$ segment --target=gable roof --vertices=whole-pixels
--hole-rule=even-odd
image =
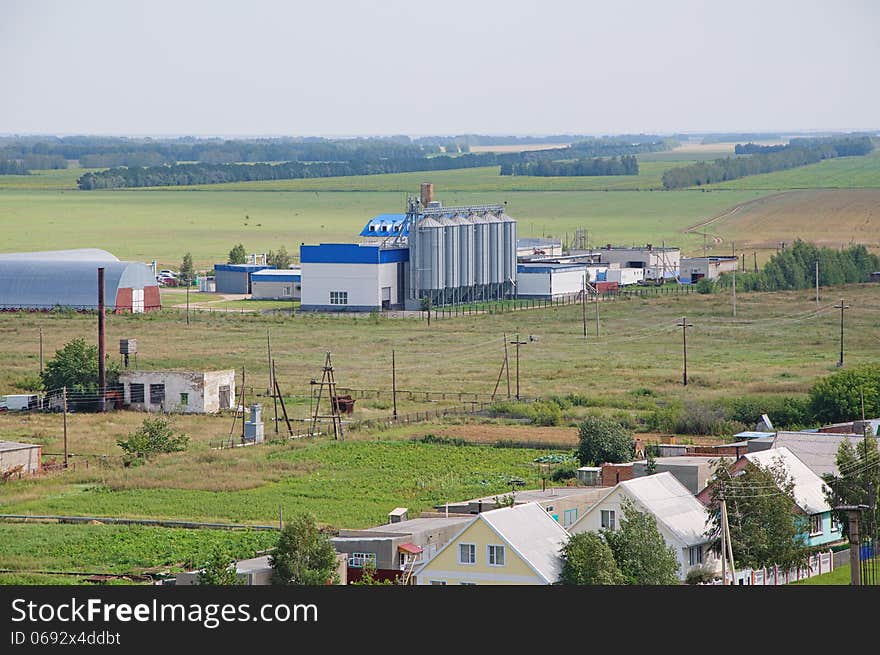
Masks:
[[[781,460],[786,470],[794,483],[793,492],[797,505],[807,513],[812,515],[831,510],[824,493],[828,487],[821,478],[787,448],[781,446],[757,452],[749,453],[744,456],[747,460],[764,468],[771,466],[777,461]]]
[[[531,568],[541,578],[549,584],[555,583],[559,578],[561,571],[560,551],[569,537],[568,532],[561,526],[537,503],[533,502],[516,506],[487,511],[479,514],[438,551],[434,556],[419,567],[415,572],[417,576],[442,553],[458,541],[460,537],[476,523],[482,521]]]
[[[785,447],[790,451],[818,476],[826,474],[839,475],[836,459],[838,449],[843,441],[849,441],[854,447],[862,438],[849,435],[840,434],[793,432],[778,432],[774,440],[772,448],[777,448]]]
[[[705,534],[709,525],[709,516],[705,506],[674,476],[667,471],[652,475],[633,479],[619,483],[619,487],[650,513],[682,542],[688,546],[703,544],[709,539]]]

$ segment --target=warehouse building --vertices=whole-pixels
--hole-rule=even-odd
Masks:
[[[181,371],[137,371],[127,370],[120,373],[119,384],[124,388],[124,406],[132,410],[185,413],[215,413],[221,410],[233,408],[235,401],[235,371],[230,370],[203,372]]]
[[[518,296],[522,298],[547,299],[552,299],[581,293],[585,287],[585,283],[589,281],[589,275],[586,264],[548,263],[523,263],[517,265],[517,288]]]
[[[362,240],[359,244],[338,244],[302,245],[300,259],[302,270],[302,309],[317,311],[376,311],[384,309],[420,310],[427,304],[438,306],[510,298],[516,296],[516,221],[505,214],[503,205],[445,207],[433,199],[433,185],[423,183],[420,198],[409,197],[406,212],[401,214],[382,214],[371,219],[360,233]]]
[[[0,311],[45,311],[61,307],[82,310],[92,310],[98,307],[97,277],[99,268],[104,268],[104,303],[107,311],[141,313],[161,308],[159,289],[150,266],[142,263],[121,261],[109,252],[98,249],[77,249],[71,250],[0,254]]]
[[[39,445],[8,441],[0,441],[0,475],[5,474],[9,475],[14,474],[27,475],[38,473],[41,467],[42,446]]]
[[[684,283],[695,283],[703,278],[707,278],[711,280],[717,279],[721,274],[728,273],[732,273],[738,270],[740,259],[736,256],[711,256],[709,257],[703,257],[685,258],[681,259],[681,281]]]
[[[252,293],[252,275],[257,272],[269,269],[273,269],[274,267],[261,264],[215,264],[214,268],[215,272],[215,288],[217,293],[244,294],[248,294]]]
[[[266,269],[251,273],[252,298],[268,300],[301,300],[301,269]]]
[[[642,269],[641,279],[652,280],[659,280],[675,278],[679,275],[681,260],[680,248],[671,247],[657,247],[650,243],[645,246],[621,247],[608,244],[606,246],[591,252],[591,254],[598,254],[600,263],[611,264],[617,264],[622,269]],[[616,280],[621,284],[626,284],[630,282]]]

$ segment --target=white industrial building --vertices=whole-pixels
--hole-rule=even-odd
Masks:
[[[628,267],[624,268],[612,266],[607,269],[605,276],[605,281],[610,282],[616,282],[618,285],[623,286],[638,284],[646,279],[645,273],[646,269]]]
[[[601,263],[619,265],[620,269],[642,269],[642,279],[651,280],[658,280],[676,278],[679,274],[681,259],[680,249],[672,247],[657,247],[650,243],[645,246],[621,247],[609,244],[589,253],[598,256]],[[618,281],[622,284],[628,284],[633,282],[622,282]]]
[[[0,441],[0,474],[16,470],[22,475],[28,475],[36,473],[41,469],[42,446],[38,445],[8,441]]]
[[[384,309],[421,310],[426,303],[436,306],[512,298],[516,295],[516,221],[505,214],[503,205],[445,207],[433,199],[433,185],[423,183],[420,198],[409,198],[406,214],[380,214],[369,221],[360,234],[362,242],[358,244],[338,244],[302,245],[300,251],[302,283],[302,311],[378,311]]]
[[[301,300],[301,269],[266,269],[251,273],[252,299],[291,300]]]
[[[740,259],[736,256],[711,256],[709,257],[701,257],[685,258],[681,259],[680,272],[682,282],[687,283],[696,283],[699,279],[706,278],[712,280],[717,279],[721,274],[734,272],[738,270]]]
[[[517,265],[517,295],[521,298],[551,299],[581,293],[585,287],[585,282],[589,281],[589,276],[586,264],[548,263],[522,263]]]
[[[120,373],[119,382],[124,388],[124,405],[130,409],[146,411],[185,413],[213,413],[233,407],[235,402],[235,370],[202,372],[182,371],[133,371],[127,370]]]

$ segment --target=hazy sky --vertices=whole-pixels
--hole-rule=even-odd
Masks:
[[[181,135],[523,134],[852,129],[880,127],[880,2],[873,0],[778,1],[606,0],[375,0],[248,1],[0,0],[0,133],[61,133]]]

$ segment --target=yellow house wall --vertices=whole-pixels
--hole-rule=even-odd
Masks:
[[[493,530],[481,520],[477,520],[444,550],[426,565],[418,576],[418,584],[431,584],[432,580],[443,581],[448,585],[457,585],[463,582],[469,582],[481,585],[546,584],[526,562]],[[464,543],[472,543],[476,545],[476,563],[472,565],[458,564],[458,546]],[[488,548],[489,544],[505,546],[505,566],[493,566],[488,564]]]

